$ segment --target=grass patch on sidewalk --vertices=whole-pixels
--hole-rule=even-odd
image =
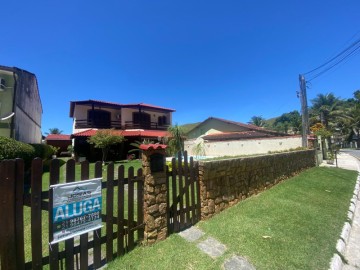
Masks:
[[[189,243],[177,235],[173,235],[166,240],[151,247],[140,247],[109,264],[107,269],[221,269],[224,260],[235,254],[244,256],[258,269],[328,269],[330,260],[333,254],[344,223],[347,219],[347,212],[358,172],[334,168],[327,168],[317,167],[308,170],[256,196],[250,198],[206,221],[199,222],[198,226],[206,233],[202,240],[209,236],[216,238],[228,248],[224,255],[218,258],[214,259],[198,250],[195,243]]]

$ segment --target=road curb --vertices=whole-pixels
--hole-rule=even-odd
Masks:
[[[347,216],[348,220],[349,221],[345,222],[336,246],[337,253],[334,253],[334,254],[330,262],[330,266],[329,269],[332,270],[339,270],[343,269],[344,265],[347,263],[342,260],[345,256],[346,246],[349,240],[350,235],[355,212],[359,200],[360,182],[360,171],[359,173],[355,185],[353,194],[349,207]]]

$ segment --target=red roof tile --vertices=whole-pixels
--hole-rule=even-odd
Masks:
[[[140,147],[141,150],[157,149],[166,149],[167,147],[167,145],[159,144],[141,144]]]
[[[132,104],[123,104],[123,107],[143,107],[156,109],[165,110],[173,112],[175,111],[174,109],[162,107],[149,104],[141,103],[136,103]]]
[[[47,140],[71,140],[70,136],[72,135],[58,134],[50,134],[44,139]]]
[[[241,127],[250,131],[256,131],[262,133],[268,134],[272,134],[275,136],[286,136],[286,134],[271,130],[268,130],[262,127],[260,127],[250,124],[246,124],[239,122],[232,121],[220,118],[214,117],[210,117],[205,120],[197,125],[191,130],[193,130],[197,128],[207,122],[213,119],[221,122],[237,126]]]

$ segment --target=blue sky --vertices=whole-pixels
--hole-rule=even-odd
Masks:
[[[142,102],[175,109],[172,122],[180,124],[202,121],[211,116],[247,123],[254,114],[269,118],[294,110],[300,110],[300,100],[295,96],[299,87],[298,76],[320,65],[360,37],[360,27],[359,18],[360,4],[359,0],[331,1],[276,1],[237,0],[231,1],[150,1],[82,1],[4,1],[1,5],[0,65],[19,67],[36,74],[38,81],[43,108],[42,129],[44,133],[55,126],[70,135],[73,121],[69,116],[69,101],[92,99],[123,103],[135,103]],[[308,92],[309,101],[318,94],[331,92],[342,98],[350,98],[355,90],[360,89],[360,54],[357,55],[311,82]]]

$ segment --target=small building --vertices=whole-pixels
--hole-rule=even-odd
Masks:
[[[64,155],[70,155],[69,151],[68,153],[68,147],[73,144],[72,143],[71,137],[70,135],[60,134],[49,134],[45,139],[46,144],[59,148],[57,154],[61,156]]]
[[[187,150],[190,155],[211,156],[230,156],[245,155],[264,154],[269,152],[284,151],[301,147],[301,136],[290,135],[274,131],[248,124],[212,117],[210,117],[189,131],[187,135],[187,139],[184,144],[184,149]]]
[[[42,137],[41,130],[42,106],[36,77],[33,73],[14,67],[10,67],[0,66],[0,136],[11,138],[26,143],[41,143]]]

